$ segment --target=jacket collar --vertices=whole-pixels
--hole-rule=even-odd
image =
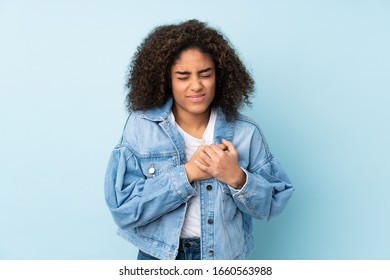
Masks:
[[[214,141],[218,144],[222,142],[222,138],[229,141],[232,141],[234,134],[234,128],[235,122],[233,121],[227,122],[226,115],[222,112],[221,108],[218,108],[217,118],[215,126]],[[151,121],[156,121],[158,122],[166,120],[169,115],[172,108],[173,102],[173,98],[169,98],[167,102],[163,106],[144,111],[140,117],[147,119]]]
[[[172,108],[173,103],[173,99],[171,98],[169,98],[167,102],[162,106],[160,107],[147,110],[142,113],[141,118],[144,118],[153,121],[162,121],[168,117]]]
[[[231,142],[233,138],[235,129],[235,121],[232,121],[228,122],[226,118],[226,116],[223,112],[221,108],[218,108],[218,112],[215,126],[214,131],[214,144],[218,144],[222,143],[222,139],[224,139]]]

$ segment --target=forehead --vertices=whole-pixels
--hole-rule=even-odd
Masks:
[[[185,67],[213,67],[214,65],[213,61],[210,55],[203,52],[198,49],[193,48],[195,49],[187,49],[181,52],[177,59],[173,62],[172,68]]]

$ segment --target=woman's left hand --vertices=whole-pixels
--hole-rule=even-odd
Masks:
[[[222,150],[218,145],[212,144],[204,148],[200,155],[203,161],[209,165],[207,166],[196,160],[194,162],[198,167],[198,168],[214,177],[219,180],[236,189],[241,189],[245,183],[246,179],[246,175],[240,167],[238,163],[238,154],[235,148],[232,143],[222,138],[222,142],[226,147],[228,149]]]

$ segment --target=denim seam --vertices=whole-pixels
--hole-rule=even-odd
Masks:
[[[249,118],[240,114],[237,118],[237,121],[241,121],[249,123],[255,126],[258,131],[259,132],[262,139],[262,142],[265,148],[268,160],[272,158],[272,154],[271,153],[267,142],[266,141],[263,133],[262,130],[258,124]]]

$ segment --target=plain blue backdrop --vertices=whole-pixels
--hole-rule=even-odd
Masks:
[[[124,104],[126,71],[132,55],[143,38],[155,26],[195,18],[202,20],[223,31],[235,47],[256,81],[256,92],[252,107],[243,111],[261,125],[272,151],[279,159],[296,186],[296,192],[284,212],[271,222],[255,221],[256,248],[252,259],[390,259],[390,186],[389,182],[390,104],[390,5],[388,1],[371,0],[361,1],[290,1],[286,0],[264,1],[74,1],[0,1],[0,259],[135,259],[137,249],[114,234],[116,228],[106,207],[103,195],[104,173],[110,152],[119,139],[127,115]]]

